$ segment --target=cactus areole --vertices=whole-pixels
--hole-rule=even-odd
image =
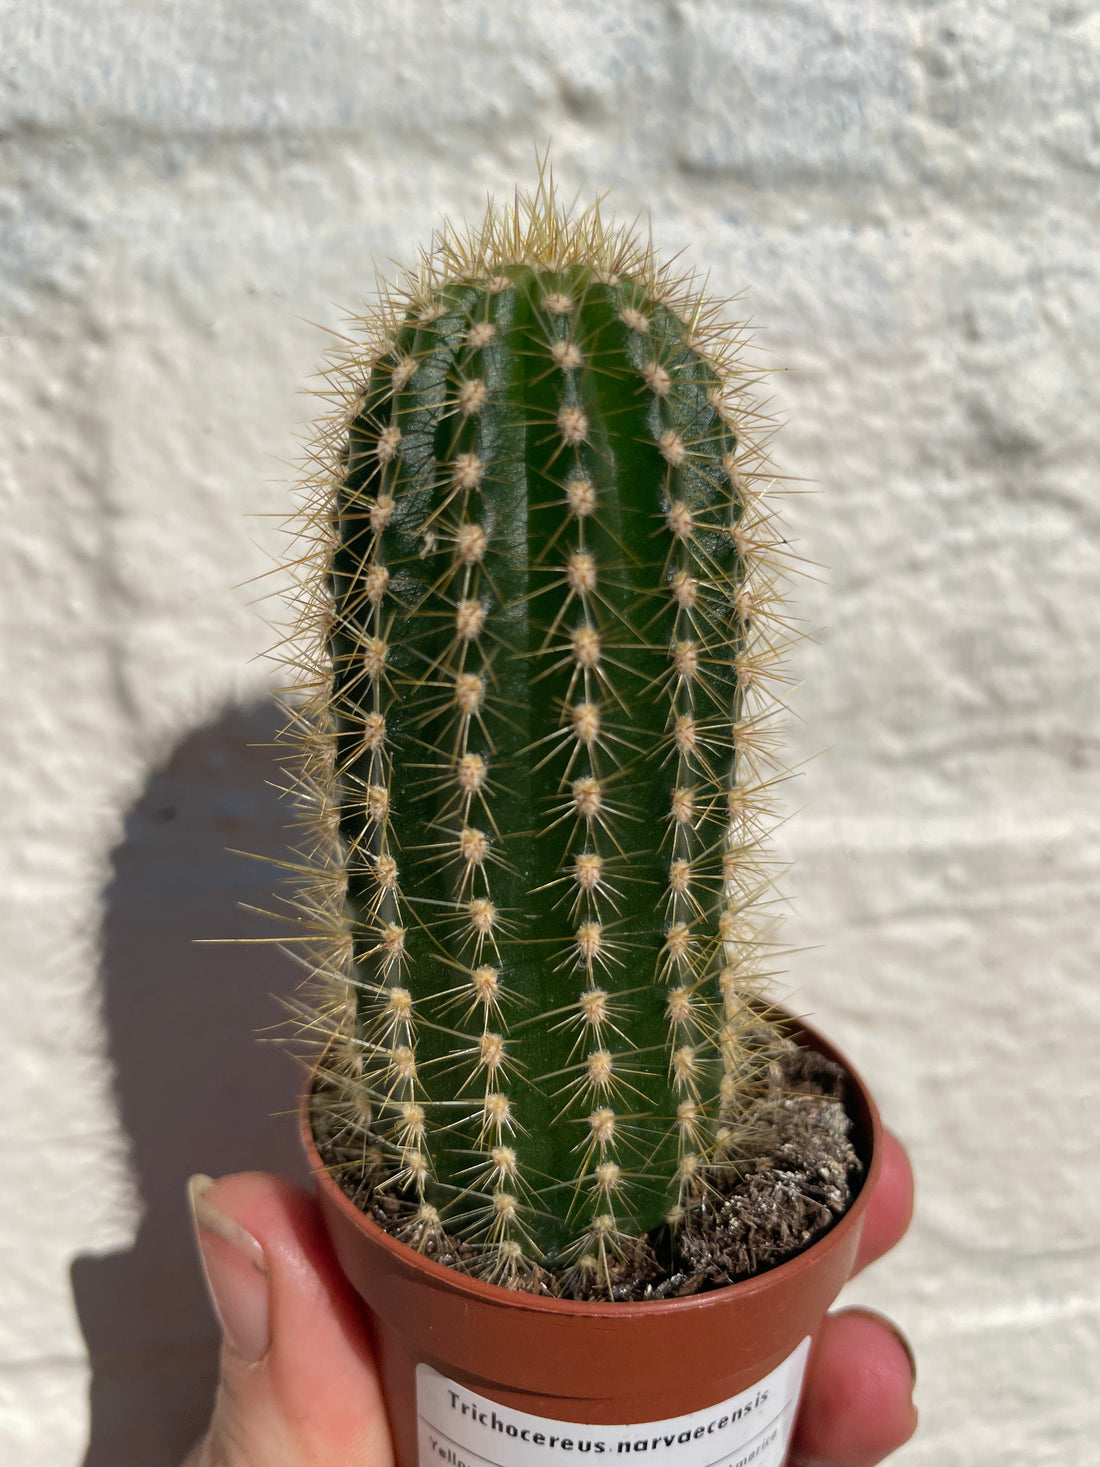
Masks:
[[[403,286],[360,323],[369,339],[335,358],[328,377],[334,409],[315,448],[311,523],[319,548],[301,579],[303,614],[314,634],[311,700],[296,711],[307,751],[300,782],[316,813],[309,879],[325,997],[309,1022],[327,1038],[320,1074],[339,1138],[359,1147],[377,1197],[391,1197],[400,1237],[419,1245],[442,1233],[465,1240],[485,1280],[515,1285],[532,1266],[604,1271],[629,1240],[678,1220],[753,1143],[754,1107],[778,1033],[761,1019],[760,984],[772,945],[762,914],[773,885],[765,838],[779,769],[774,718],[789,627],[778,594],[781,542],[766,496],[769,475],[740,334],[721,311],[626,232],[604,226],[598,206],[570,219],[545,185],[466,236],[445,230]]]

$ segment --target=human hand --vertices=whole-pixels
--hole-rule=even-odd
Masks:
[[[794,1430],[789,1467],[873,1467],[910,1439],[917,1426],[917,1411],[912,1399],[917,1370],[909,1344],[893,1323],[868,1310],[852,1308],[829,1313],[817,1337]],[[882,1171],[868,1205],[853,1275],[896,1246],[908,1227],[913,1210],[913,1178],[909,1160],[899,1141],[888,1132],[883,1134]]]
[[[383,1400],[358,1300],[335,1262],[315,1199],[302,1190],[265,1173],[243,1173],[218,1179],[193,1178],[192,1195],[201,1254],[223,1333],[220,1382],[210,1430],[187,1458],[186,1467],[394,1467]],[[908,1347],[890,1323],[866,1310],[848,1309],[829,1315],[817,1339],[793,1440],[790,1467],[873,1467],[910,1437],[917,1423],[912,1401],[913,1369]],[[901,1145],[886,1135],[881,1177],[869,1202],[856,1268],[857,1272],[897,1243],[908,1225],[912,1206],[912,1173]]]

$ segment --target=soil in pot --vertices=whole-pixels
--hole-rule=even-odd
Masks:
[[[556,1273],[536,1266],[518,1280],[520,1288],[548,1297],[629,1302],[679,1298],[726,1286],[768,1271],[810,1247],[842,1217],[859,1189],[864,1169],[852,1141],[852,1122],[846,1105],[848,1082],[844,1068],[822,1055],[789,1041],[770,1069],[767,1094],[759,1099],[759,1146],[690,1210],[674,1237],[666,1227],[654,1231],[614,1264],[610,1280],[567,1269]],[[394,1237],[414,1243],[426,1257],[477,1278],[479,1258],[464,1242],[446,1235],[418,1238],[411,1231],[416,1202],[377,1188],[383,1174],[364,1155],[361,1142],[353,1148],[342,1142],[322,1085],[315,1092],[311,1118],[317,1150],[332,1176],[353,1204]]]

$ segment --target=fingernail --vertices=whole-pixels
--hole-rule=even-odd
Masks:
[[[268,1268],[263,1250],[257,1239],[237,1222],[218,1209],[205,1195],[215,1182],[211,1177],[199,1174],[189,1178],[188,1190],[198,1247],[209,1292],[228,1347],[247,1363],[256,1363],[266,1353],[270,1343],[270,1296]]]
[[[917,1365],[915,1355],[911,1344],[894,1321],[876,1310],[860,1308],[859,1312],[872,1317],[878,1323],[885,1327],[894,1337],[906,1356],[909,1365],[911,1376],[911,1389],[915,1387],[917,1380]]]
[[[913,1348],[907,1338],[893,1321],[889,1319],[884,1319],[896,1339],[903,1350],[909,1362],[912,1380],[912,1387],[915,1388],[917,1381],[917,1363]]]

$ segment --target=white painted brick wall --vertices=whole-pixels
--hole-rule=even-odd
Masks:
[[[180,1199],[187,1170],[296,1164],[286,1123],[267,1119],[293,1091],[294,1071],[248,1032],[279,1017],[264,995],[293,981],[269,948],[193,947],[190,938],[257,931],[234,903],[263,901],[267,875],[222,848],[278,848],[266,739],[264,629],[241,583],[278,551],[275,516],[323,336],[369,289],[372,261],[407,255],[443,212],[476,214],[485,192],[531,181],[533,148],[550,137],[565,186],[615,187],[621,213],[651,207],[657,240],[711,271],[716,290],[741,291],[777,366],[781,466],[821,491],[792,501],[793,533],[828,574],[801,587],[799,612],[823,635],[797,652],[795,758],[818,752],[792,793],[793,987],[864,1068],[920,1170],[919,1215],[909,1242],[851,1291],[901,1319],[921,1353],[922,1431],[897,1460],[909,1467],[1096,1467],[1100,1245],[1096,1159],[1100,842],[1098,433],[1100,329],[1096,199],[1100,159],[1100,11],[1089,3],[833,0],[484,0],[339,4],[332,0],[6,0],[0,84],[0,412],[3,534],[3,988],[0,1444],[1,1467],[172,1467],[209,1390],[210,1328],[190,1257]],[[91,1428],[86,1340],[98,1359]]]

